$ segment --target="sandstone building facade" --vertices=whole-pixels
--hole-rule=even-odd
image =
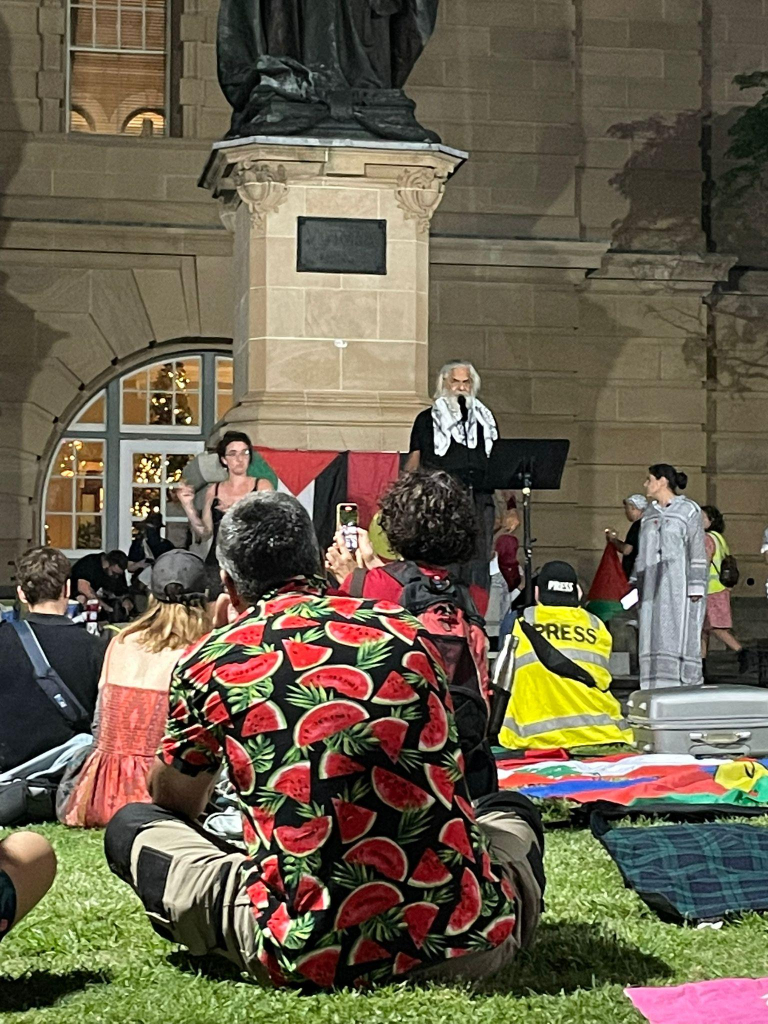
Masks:
[[[455,355],[471,357],[483,376],[485,401],[497,412],[504,436],[569,437],[573,447],[562,491],[540,497],[536,522],[540,553],[573,559],[587,578],[597,563],[605,525],[620,525],[620,499],[640,488],[649,462],[669,461],[690,473],[690,496],[718,504],[728,518],[730,542],[744,567],[742,592],[758,593],[767,573],[758,552],[768,517],[768,373],[768,256],[762,243],[759,216],[728,219],[711,210],[711,193],[737,107],[759,95],[734,88],[733,75],[768,68],[767,0],[441,0],[439,26],[409,85],[421,120],[471,157],[451,182],[431,228],[430,374],[420,383],[426,398],[434,368]],[[233,244],[215,202],[196,184],[211,147],[227,130],[228,110],[215,78],[216,0],[3,0],[0,16],[0,570],[5,581],[19,549],[45,535],[70,552],[124,543],[134,517],[159,495],[169,519],[179,518],[168,487],[232,401]],[[345,358],[374,369],[386,391],[386,367],[376,362],[375,341],[359,341]],[[344,377],[318,367],[319,388],[344,411]],[[381,441],[391,451],[407,445],[407,426],[394,424]],[[295,353],[287,350],[278,372],[290,375]]]

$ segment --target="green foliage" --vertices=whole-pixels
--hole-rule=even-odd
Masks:
[[[739,201],[749,190],[764,185],[764,176],[768,167],[768,71],[757,71],[752,73],[739,75],[734,78],[734,82],[742,90],[763,89],[759,100],[749,107],[743,109],[729,130],[729,135],[732,141],[725,155],[732,165],[718,180],[718,198],[723,203]]]
[[[194,959],[154,934],[130,888],[109,873],[103,857],[103,834],[46,826],[38,829],[54,843],[59,859],[59,875],[51,894],[0,945],[0,1023],[11,1024],[274,1024],[277,1020],[298,1024],[502,1024],[643,1024],[622,991],[626,985],[669,985],[720,977],[764,976],[768,922],[755,914],[715,932],[662,924],[623,884],[610,858],[589,832],[559,829],[547,835],[548,907],[536,947],[472,994],[463,986],[436,986],[422,989],[391,985],[369,994],[349,991],[308,997],[289,992],[263,991],[246,982],[224,962]],[[395,924],[394,914],[380,923],[386,928]],[[384,975],[378,967],[370,975]]]

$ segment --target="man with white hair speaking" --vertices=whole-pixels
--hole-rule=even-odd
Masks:
[[[480,587],[485,594],[473,594],[482,614],[486,611],[490,582],[490,562],[492,555],[494,523],[496,513],[493,492],[485,488],[487,464],[495,441],[499,435],[494,415],[477,397],[480,387],[480,377],[472,364],[464,359],[447,363],[439,372],[432,407],[423,411],[416,417],[411,434],[410,453],[405,464],[406,471],[412,472],[421,469],[446,471],[467,487],[474,496],[478,521],[478,546],[475,560],[460,569],[457,576],[475,589]]]

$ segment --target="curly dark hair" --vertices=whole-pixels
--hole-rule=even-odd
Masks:
[[[441,471],[429,472],[420,471],[401,475],[382,498],[380,524],[392,548],[405,559],[435,566],[445,566],[470,561],[476,552],[478,528],[474,504],[468,492],[450,475]]]
[[[216,451],[220,464],[227,469],[227,464],[224,458],[228,446],[233,443],[239,442],[245,445],[249,451],[249,465],[253,458],[253,448],[252,443],[248,435],[242,432],[236,431],[227,431],[221,438],[216,446]]]
[[[706,514],[710,521],[710,526],[707,532],[711,531],[722,534],[725,530],[725,522],[722,514],[718,508],[712,505],[702,505],[702,511]]]
[[[28,550],[16,561],[16,581],[30,606],[49,601],[58,601],[69,580],[72,568],[70,562],[62,552],[54,548],[39,546]]]

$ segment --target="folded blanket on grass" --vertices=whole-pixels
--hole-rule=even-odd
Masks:
[[[768,978],[754,979],[723,979],[664,988],[629,988],[624,991],[636,1008],[653,1024],[762,1024],[768,1024]]]
[[[497,762],[500,788],[516,790],[533,799],[568,800],[580,804],[607,802],[631,809],[635,805],[642,805],[643,810],[652,810],[655,802],[660,808],[671,806],[722,806],[724,810],[768,808],[768,760],[697,759],[687,755],[618,755],[580,760],[541,760],[499,758]]]

